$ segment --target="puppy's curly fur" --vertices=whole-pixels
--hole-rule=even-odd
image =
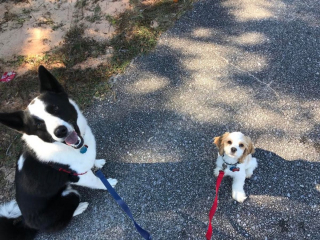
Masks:
[[[250,137],[246,136],[240,132],[233,132],[231,133],[227,132],[222,135],[214,138],[214,143],[218,148],[219,151],[217,160],[216,161],[216,167],[214,171],[215,176],[218,176],[220,170],[224,170],[225,176],[229,176],[233,178],[232,191],[232,196],[235,200],[239,202],[243,202],[247,198],[243,188],[245,182],[245,178],[250,178],[252,175],[254,170],[257,166],[257,159],[251,156],[254,152],[254,147]],[[238,171],[232,171],[232,167],[236,167]],[[228,166],[224,169],[223,166]]]

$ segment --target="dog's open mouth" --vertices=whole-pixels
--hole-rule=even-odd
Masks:
[[[82,137],[77,135],[79,134],[74,131],[68,135],[65,140],[65,143],[70,146],[77,149],[83,146],[84,142]]]

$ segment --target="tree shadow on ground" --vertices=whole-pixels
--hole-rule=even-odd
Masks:
[[[313,147],[317,150],[318,130],[317,116],[308,107],[299,104],[304,101],[319,100],[317,74],[317,64],[320,60],[314,45],[314,41],[320,33],[318,29],[310,24],[299,20],[289,21],[275,18],[238,22],[221,0],[213,2],[209,1],[201,1],[188,13],[165,36],[237,49],[243,54],[255,54],[264,56],[268,60],[265,68],[255,72],[250,70],[240,71],[235,67],[240,63],[241,53],[230,60],[233,65],[227,65],[227,76],[217,80],[224,85],[215,92],[209,92],[209,100],[195,104],[195,108],[205,106],[212,110],[211,115],[223,112],[221,116],[205,121],[198,120],[193,112],[182,112],[180,108],[191,103],[187,101],[177,107],[175,111],[165,107],[172,102],[172,95],[183,89],[195,75],[212,69],[189,70],[181,59],[192,61],[197,58],[196,54],[186,53],[182,50],[172,48],[163,43],[150,55],[137,58],[134,63],[139,67],[120,76],[117,92],[119,100],[106,102],[94,108],[95,115],[89,115],[89,121],[96,136],[98,148],[98,158],[107,158],[107,164],[102,170],[107,176],[118,178],[119,182],[116,189],[129,205],[137,221],[157,239],[204,239],[207,228],[208,213],[214,199],[215,179],[213,175],[214,163],[217,151],[212,144],[212,138],[226,131],[240,130],[255,139],[267,137],[266,133],[276,136],[284,136],[280,141],[285,141],[287,137],[293,141],[289,127],[284,127],[277,124],[265,128],[257,126],[255,121],[250,126],[236,118],[240,106],[234,103],[220,101],[213,95],[222,90],[240,86],[247,91],[257,104],[281,115],[284,110],[270,89],[263,94],[265,84],[273,81],[272,87],[281,96],[293,99],[288,108],[297,108],[298,114],[289,114],[297,125],[304,120],[310,124],[310,129],[302,132],[300,142],[308,144],[311,139]],[[254,156],[258,158],[259,166],[250,180],[246,180],[245,190],[249,197],[242,205],[231,199],[231,181],[227,177],[223,180],[219,194],[219,206],[213,222],[214,239],[266,239],[304,239],[308,233],[311,239],[318,239],[319,214],[319,162],[309,160],[310,156],[292,161],[268,150],[257,148]],[[75,218],[69,228],[82,229],[94,223],[99,232],[89,229],[96,240],[107,236],[111,239],[138,239],[134,227],[106,192],[80,189],[83,200],[91,203],[85,215]],[[148,92],[130,92],[136,83],[151,76],[167,80],[167,86]],[[258,33],[265,41],[253,45],[236,43],[244,33]],[[212,35],[195,37],[194,30],[210,28]],[[242,109],[251,115],[250,105]],[[187,96],[193,97],[194,92],[187,92]],[[257,82],[251,73],[264,83]],[[223,57],[232,57],[232,52]],[[215,53],[211,58],[220,58]],[[64,238],[68,231],[61,233]]]
[[[214,129],[210,126],[196,125],[191,129],[177,128],[184,120],[170,112],[161,112],[161,120],[158,113],[128,112],[126,116],[122,116],[121,120],[96,121],[93,125],[96,132],[98,144],[103,146],[103,153],[98,153],[99,158],[106,157],[107,163],[102,171],[109,177],[117,177],[119,182],[116,188],[118,192],[125,200],[131,209],[136,220],[157,239],[161,239],[163,231],[169,231],[171,239],[188,238],[192,239],[196,236],[202,239],[207,229],[207,215],[214,199],[215,179],[213,175],[214,162],[217,151],[212,144],[213,133],[208,129]],[[318,215],[319,195],[316,185],[320,180],[315,170],[319,168],[319,163],[302,160],[289,161],[272,152],[257,147],[255,155],[258,160],[259,165],[251,179],[246,180],[245,191],[249,197],[244,204],[236,203],[231,197],[231,180],[224,177],[219,194],[219,206],[213,222],[214,236],[220,239],[229,239],[235,236],[229,233],[232,228],[235,235],[250,239],[259,238],[252,229],[259,229],[261,236],[274,237],[285,237],[291,234],[298,238],[303,237],[306,231],[311,232],[316,229],[308,228]],[[134,239],[138,236],[131,222],[116,204],[109,194],[105,192],[80,188],[83,201],[89,201],[92,207],[81,220],[74,218],[72,228],[78,228],[89,223],[98,214],[104,220],[98,224],[112,238],[113,234],[110,226],[117,228],[120,221],[124,226],[120,226],[122,239]],[[103,124],[105,132],[98,131]],[[225,126],[213,126],[220,129]],[[292,212],[297,206],[299,210]]]

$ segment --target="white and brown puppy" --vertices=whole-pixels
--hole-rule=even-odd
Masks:
[[[214,144],[219,148],[218,157],[216,163],[216,167],[214,171],[215,176],[219,176],[219,171],[222,170],[225,172],[225,176],[229,176],[233,178],[232,191],[232,198],[239,202],[243,202],[247,198],[243,188],[245,182],[245,178],[250,178],[252,175],[254,170],[257,166],[257,159],[251,156],[254,152],[254,147],[250,137],[246,136],[240,132],[233,132],[231,133],[227,132],[221,136],[214,138]]]

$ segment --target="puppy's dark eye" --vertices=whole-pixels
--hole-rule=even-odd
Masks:
[[[242,147],[240,148],[244,147],[244,144],[240,143],[242,144],[239,144],[239,147]]]
[[[233,143],[230,141],[230,140],[226,142],[231,145]]]

